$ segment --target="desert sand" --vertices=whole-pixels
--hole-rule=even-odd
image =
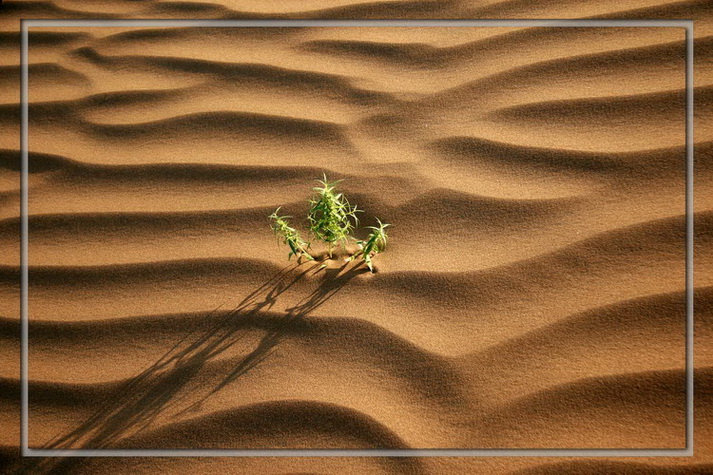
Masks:
[[[361,4],[340,0],[327,9],[311,0],[266,5],[248,1],[196,3],[56,0],[49,2],[5,2],[0,9],[0,165],[0,385],[1,463],[13,469],[78,473],[500,473],[701,471],[713,469],[711,274],[713,219],[710,182],[713,35],[705,2],[586,2],[575,12],[564,2],[392,2]],[[696,18],[696,266],[695,457],[634,459],[488,458],[73,459],[19,460],[19,256],[19,18],[560,18]],[[30,31],[29,92],[29,317],[29,442],[37,448],[685,448],[685,30],[674,28],[58,28]],[[351,201],[363,209],[362,225],[374,225],[377,217],[392,225],[388,250],[375,258],[376,274],[340,256],[327,264],[287,261],[288,248],[276,244],[266,217],[279,205],[303,227],[310,189],[323,172],[337,180]]]

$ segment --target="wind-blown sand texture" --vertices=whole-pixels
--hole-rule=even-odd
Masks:
[[[713,286],[709,272],[713,235],[710,168],[713,85],[711,11],[706,2],[582,2],[579,10],[562,1],[352,3],[340,0],[326,11],[320,2],[150,2],[56,0],[48,2],[5,2],[0,9],[0,187],[0,309],[2,463],[13,469],[81,473],[264,473],[307,471],[334,473],[682,472],[712,470]],[[696,22],[696,454],[695,458],[604,459],[357,459],[149,459],[37,460],[18,467],[19,230],[19,18],[263,18],[694,18]],[[685,30],[669,28],[39,28],[31,30],[29,74],[30,160],[30,447],[73,448],[684,448],[685,440]],[[266,218],[278,205],[294,217],[306,214],[308,190],[323,173],[342,182],[349,199],[367,212],[360,219],[368,226],[378,217],[393,225],[389,250],[375,259],[378,272],[334,262],[326,269],[286,261],[287,249],[276,245]]]

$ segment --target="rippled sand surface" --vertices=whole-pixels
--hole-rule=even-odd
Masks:
[[[334,28],[251,28],[46,27],[30,29],[29,82],[30,447],[65,448],[685,448],[685,30],[678,28]],[[54,0],[5,2],[0,8],[0,229],[0,427],[1,464],[17,470],[19,435],[19,18],[696,18],[695,145],[696,456],[692,458],[604,459],[369,459],[49,459],[25,463],[23,470],[75,473],[294,473],[656,473],[712,471],[713,307],[713,208],[711,182],[713,80],[711,11],[706,2],[583,2],[578,11],[565,2],[332,2],[329,8],[314,0],[286,2],[210,1],[204,3]],[[389,250],[375,259],[377,273],[335,260],[326,268],[286,261],[287,249],[276,246],[266,217],[277,207],[303,217],[310,188],[323,173],[338,180],[368,226],[378,217],[393,225]]]

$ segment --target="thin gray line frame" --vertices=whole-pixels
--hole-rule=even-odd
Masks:
[[[151,19],[123,20],[75,20],[23,19],[21,23],[21,86],[20,90],[21,118],[20,214],[21,218],[20,275],[21,357],[20,365],[21,381],[21,411],[20,448],[23,457],[299,457],[692,457],[694,453],[694,291],[693,268],[694,202],[693,178],[694,174],[694,127],[693,120],[694,90],[693,69],[694,25],[692,20],[563,19],[461,20],[173,20]],[[29,447],[29,373],[28,369],[29,347],[28,285],[29,281],[28,252],[29,103],[28,99],[29,31],[31,27],[311,27],[545,27],[572,28],[591,27],[606,28],[625,27],[648,28],[682,28],[686,30],[686,133],[686,200],[685,204],[686,224],[685,283],[686,293],[686,350],[685,354],[686,404],[685,448],[627,449],[556,449],[552,448],[528,449],[263,449],[34,449]]]

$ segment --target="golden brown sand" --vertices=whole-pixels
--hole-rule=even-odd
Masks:
[[[510,473],[639,473],[713,470],[713,357],[711,265],[713,244],[711,182],[713,73],[711,11],[706,2],[614,1],[583,2],[576,9],[568,2],[331,2],[329,10],[315,0],[286,2],[208,1],[204,3],[54,0],[4,3],[0,10],[0,289],[0,426],[1,464],[14,469],[79,473]],[[695,456],[691,458],[584,459],[249,458],[44,460],[19,466],[19,257],[19,18],[251,18],[696,18],[696,387]],[[685,30],[669,28],[34,28],[30,36],[29,91],[30,113],[30,447],[75,448],[684,448],[685,442]],[[378,273],[335,260],[325,269],[287,261],[268,229],[267,215],[277,206],[303,217],[310,188],[324,172],[339,180],[369,226],[378,217],[393,225],[389,250],[375,259]]]

